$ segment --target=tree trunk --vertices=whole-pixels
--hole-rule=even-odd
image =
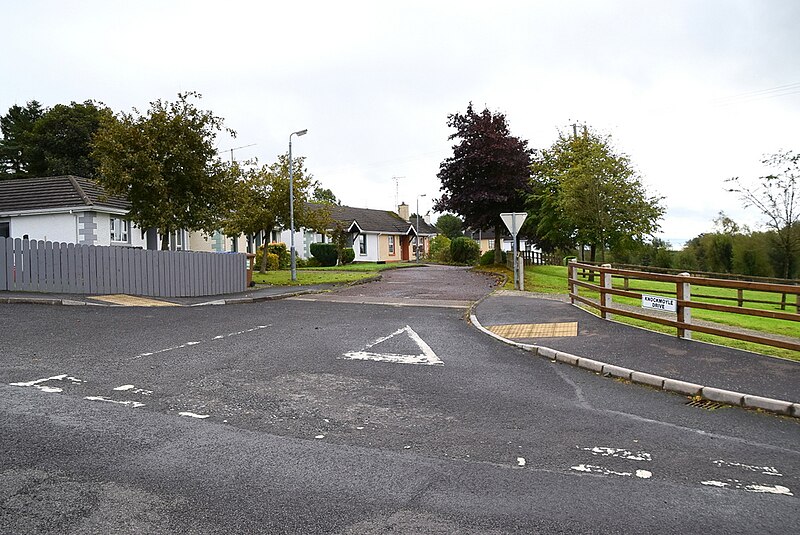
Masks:
[[[502,264],[502,256],[501,239],[502,225],[496,225],[495,228],[494,259],[494,264]]]
[[[169,248],[170,232],[166,230],[162,230],[161,245],[161,250],[169,250]]]

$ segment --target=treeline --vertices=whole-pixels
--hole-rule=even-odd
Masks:
[[[715,221],[715,231],[701,234],[688,241],[680,251],[671,251],[669,243],[656,238],[650,243],[636,245],[626,250],[611,252],[611,262],[678,269],[774,278],[784,278],[784,264],[788,261],[789,269],[789,278],[800,278],[800,250],[794,250],[788,258],[783,252],[777,231],[751,231],[746,227],[738,225],[722,213]],[[793,231],[800,236],[800,223],[795,223]]]

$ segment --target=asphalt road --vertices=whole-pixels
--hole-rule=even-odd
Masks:
[[[437,297],[389,296],[386,304],[289,300],[217,307],[153,309],[0,305],[0,533],[463,533],[793,533],[800,525],[800,421],[738,409],[705,410],[686,405],[686,398],[616,381],[536,357],[484,336],[465,322],[462,308],[396,305],[465,299],[440,289]],[[370,298],[368,284],[357,291]]]

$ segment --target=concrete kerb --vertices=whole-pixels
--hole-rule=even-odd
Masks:
[[[626,379],[632,382],[655,387],[668,392],[720,402],[745,408],[754,409],[800,418],[800,404],[787,401],[725,390],[660,376],[609,364],[601,361],[581,357],[542,346],[520,343],[500,336],[484,327],[474,314],[474,310],[485,297],[473,304],[469,312],[469,320],[480,331],[507,344],[529,351],[547,359],[571,365],[611,377]]]

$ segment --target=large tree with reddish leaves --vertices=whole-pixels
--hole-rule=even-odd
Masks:
[[[434,205],[434,210],[454,212],[462,216],[466,225],[474,229],[495,229],[495,261],[501,262],[500,238],[505,228],[499,214],[505,212],[524,211],[526,198],[530,185],[531,150],[527,146],[527,141],[511,135],[504,114],[486,109],[477,114],[470,102],[465,114],[457,113],[448,116],[448,126],[457,129],[448,139],[459,141],[453,147],[453,156],[446,159],[440,164],[439,177],[443,194]]]

